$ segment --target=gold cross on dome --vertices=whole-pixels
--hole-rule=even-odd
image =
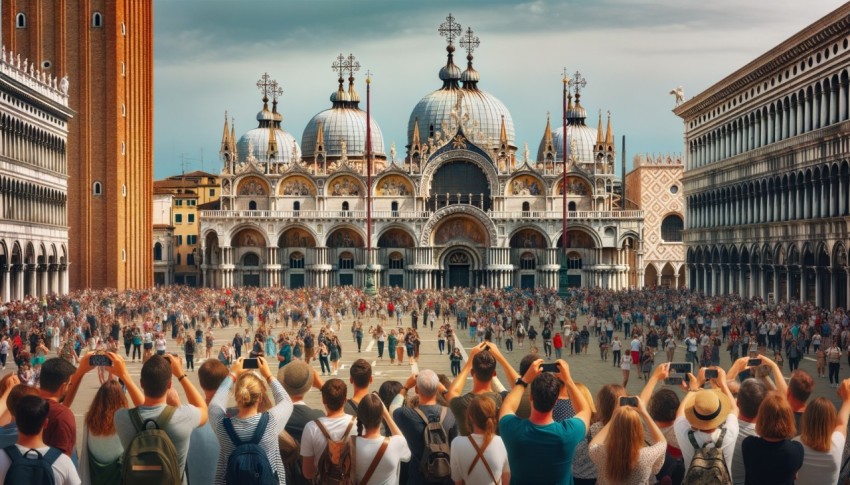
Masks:
[[[344,63],[345,70],[347,70],[349,74],[349,77],[353,77],[353,73],[360,70],[360,64],[353,55],[350,53]]]
[[[468,27],[460,42],[461,47],[467,50],[468,55],[472,55],[474,51],[480,44],[479,38],[475,36],[472,28]]]
[[[454,38],[460,36],[462,32],[461,25],[457,23],[451,13],[446,17],[446,22],[442,23],[438,29],[439,35],[446,37],[449,45],[453,45]]]
[[[264,73],[257,82],[256,86],[266,99],[272,92],[272,86],[277,84],[276,81],[272,80],[268,74],[269,73]]]
[[[283,94],[283,90],[280,86],[278,82],[272,79],[269,92],[272,96],[272,101],[277,101],[279,97]]]
[[[573,75],[573,79],[569,81],[570,87],[574,88],[577,95],[581,94],[580,93],[580,89],[586,87],[588,81],[583,77],[579,71],[576,71]]]
[[[340,53],[332,64],[332,70],[338,73],[339,77],[342,78],[346,70],[346,59],[344,55]]]
[[[569,83],[570,79],[569,80],[569,75],[567,67],[564,67],[563,70],[562,76],[563,82],[566,86]]]

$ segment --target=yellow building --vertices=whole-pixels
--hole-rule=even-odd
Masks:
[[[173,281],[162,281],[159,283],[174,283],[195,286],[200,284],[199,271],[200,261],[198,257],[200,228],[198,206],[218,201],[220,193],[220,180],[218,176],[201,171],[195,171],[184,175],[174,176],[154,182],[154,196],[171,194],[170,224],[173,228],[172,250],[165,253],[174,259],[169,262]],[[156,255],[156,241],[153,241],[153,254]]]

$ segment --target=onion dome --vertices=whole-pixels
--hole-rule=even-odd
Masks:
[[[278,87],[277,82],[269,79],[265,73],[258,85],[263,93],[263,108],[257,115],[258,127],[242,135],[237,143],[237,149],[240,157],[244,160],[252,156],[259,161],[272,161],[276,163],[290,163],[300,158],[301,151],[295,138],[281,127],[283,116],[277,111],[278,97],[283,92]],[[273,109],[269,110],[268,103],[270,93],[273,97]],[[250,146],[252,153],[248,154]]]
[[[576,163],[593,163],[595,159],[595,149],[597,142],[597,132],[590,127],[586,125],[587,112],[580,102],[580,93],[577,93],[575,106],[572,101],[572,95],[568,96],[567,117],[568,137],[567,141],[571,159]],[[551,132],[551,140],[555,150],[555,160],[563,162],[564,157],[563,153],[564,141],[563,126],[560,126]],[[539,146],[537,160],[543,160],[547,142],[545,132]]]
[[[331,96],[332,107],[317,114],[306,125],[302,137],[303,155],[305,159],[313,159],[316,155],[318,132],[322,130],[321,137],[326,157],[341,157],[343,144],[348,158],[361,158],[366,156],[366,112],[359,108],[360,97],[354,87],[353,72],[360,68],[353,55],[345,57],[340,54],[338,61],[333,64],[333,68],[339,71],[338,88]],[[372,152],[376,159],[386,158],[383,138],[381,130],[373,115],[371,122]],[[349,84],[347,93],[343,85],[344,81],[343,74],[347,70]]]
[[[462,115],[468,115],[472,122],[477,122],[477,131],[481,132],[480,144],[489,139],[493,149],[499,143],[503,119],[509,147],[516,149],[514,124],[509,110],[498,98],[478,88],[480,75],[472,65],[472,52],[480,43],[470,27],[462,36],[460,44],[467,49],[468,68],[462,72],[453,62],[454,47],[453,40],[456,36],[461,36],[460,25],[456,23],[450,14],[446,22],[439,28],[440,33],[448,38],[447,55],[447,63],[440,71],[440,79],[444,82],[441,88],[428,94],[419,101],[410,114],[408,126],[408,147],[413,144],[414,131],[418,128],[424,138],[431,137],[445,125],[450,126],[455,123],[453,116],[459,102],[462,109]],[[444,136],[451,136],[455,133],[445,133]],[[476,134],[466,133],[470,138]]]

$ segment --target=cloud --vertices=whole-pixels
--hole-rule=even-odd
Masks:
[[[254,82],[265,71],[278,80],[285,91],[281,101],[285,129],[301,141],[303,128],[314,114],[331,106],[328,97],[336,87],[336,76],[329,67],[338,52],[355,53],[364,68],[375,73],[372,110],[384,133],[386,147],[395,142],[403,156],[409,114],[420,98],[441,86],[436,74],[445,61],[445,43],[436,29],[450,11],[464,27],[472,26],[481,40],[474,63],[482,78],[479,86],[504,102],[513,116],[519,147],[526,141],[534,153],[543,131],[547,110],[560,119],[561,69],[580,70],[590,81],[581,98],[590,115],[589,125],[595,126],[597,110],[611,111],[618,144],[620,134],[627,134],[629,157],[636,152],[676,152],[682,150],[682,121],[670,112],[673,102],[668,90],[681,84],[690,98],[840,5],[837,0],[772,0],[695,2],[678,0],[578,0],[490,1],[486,3],[434,0],[426,2],[370,1],[281,1],[155,0],[155,177],[179,173],[180,154],[198,161],[202,148],[205,170],[218,171],[217,153],[225,109],[236,119],[238,134],[257,126],[254,118],[261,105]],[[361,75],[356,84],[362,96],[366,95]],[[455,61],[461,64],[465,53],[459,51]],[[190,169],[202,168],[196,161]]]

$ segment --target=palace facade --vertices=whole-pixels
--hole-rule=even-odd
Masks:
[[[850,243],[850,117],[848,86],[850,69],[850,4],[845,4],[673,110],[685,122],[686,168],[683,180],[687,205],[685,238],[690,287],[712,295],[733,293],[768,300],[805,301],[829,308],[846,307],[850,299],[848,281],[848,250]]]

